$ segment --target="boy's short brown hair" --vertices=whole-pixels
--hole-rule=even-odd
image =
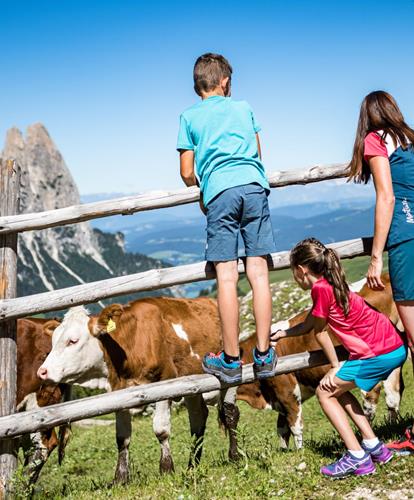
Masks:
[[[193,75],[194,77],[194,90],[200,97],[203,92],[208,92],[216,88],[224,78],[228,77],[231,81],[232,67],[226,58],[219,54],[211,53],[207,53],[200,56],[195,62]]]

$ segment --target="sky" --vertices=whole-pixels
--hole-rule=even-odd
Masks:
[[[0,0],[0,69],[0,145],[9,127],[16,126],[24,131],[29,124],[40,122],[45,125],[68,165],[82,194],[109,192],[129,193],[182,187],[175,147],[180,113],[199,99],[193,91],[192,70],[196,56],[208,51],[223,53],[233,65],[232,97],[249,101],[262,128],[261,137],[264,162],[268,172],[346,161],[350,159],[360,104],[364,96],[372,90],[385,89],[395,96],[408,122],[414,126],[413,67],[411,50],[414,45],[414,0],[377,1],[367,0],[328,1],[230,0],[224,2],[112,0]]]

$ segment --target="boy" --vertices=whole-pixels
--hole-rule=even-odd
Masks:
[[[253,351],[254,367],[257,378],[266,378],[274,375],[277,361],[275,350],[269,346],[272,301],[269,284],[266,255],[275,251],[275,246],[267,198],[269,187],[261,160],[260,143],[258,133],[260,128],[255,121],[251,108],[245,101],[233,101],[230,97],[232,67],[224,57],[217,54],[207,53],[198,58],[194,67],[194,89],[202,100],[181,114],[177,148],[180,154],[180,165],[181,177],[187,186],[200,185],[201,193],[200,205],[207,218],[207,237],[206,260],[214,262],[217,278],[218,306],[222,329],[223,351],[217,354],[210,353],[203,358],[203,370],[213,374],[226,383],[241,382],[241,365],[239,343],[239,307],[237,293],[238,271],[238,234],[240,230],[246,250],[246,274],[253,291],[253,305],[257,335],[257,346]],[[196,166],[197,178],[194,170],[194,162]]]

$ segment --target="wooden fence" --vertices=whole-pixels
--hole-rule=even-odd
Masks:
[[[117,214],[127,215],[140,211],[169,207],[196,202],[199,198],[199,188],[188,188],[175,191],[159,192],[63,208],[52,211],[28,214],[18,214],[18,169],[13,161],[1,163],[0,188],[0,300],[0,498],[16,465],[14,442],[11,438],[26,433],[49,428],[62,423],[112,412],[122,408],[129,408],[174,397],[180,397],[220,389],[220,383],[215,377],[208,375],[197,375],[131,388],[80,400],[13,415],[15,399],[16,348],[15,339],[16,318],[93,302],[109,297],[164,288],[169,286],[215,278],[214,268],[205,262],[170,268],[160,269],[95,282],[15,299],[17,233],[69,224]],[[298,184],[305,184],[346,177],[346,167],[343,163],[300,170],[273,173],[269,177],[270,187],[280,187]],[[278,374],[285,373],[323,364],[327,361],[320,350],[281,358],[278,365]],[[371,239],[351,240],[332,244],[342,258],[349,258],[370,253]],[[283,269],[289,267],[289,252],[280,252],[269,255],[269,270]],[[255,379],[250,365],[243,370],[243,384]],[[244,272],[244,262],[239,260],[239,272]]]

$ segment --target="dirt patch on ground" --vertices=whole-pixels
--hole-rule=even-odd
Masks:
[[[383,488],[374,489],[359,487],[346,495],[344,498],[346,500],[381,500],[385,499],[390,500],[403,500],[414,499],[414,489],[409,489],[405,488],[392,490],[383,489]]]

